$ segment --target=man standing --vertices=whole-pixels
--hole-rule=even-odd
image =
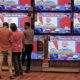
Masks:
[[[13,40],[12,45],[12,58],[15,71],[15,77],[16,77],[23,74],[23,72],[21,62],[21,56],[24,43],[24,36],[23,32],[19,31],[17,28],[16,24],[15,23],[11,23],[12,36]]]
[[[25,70],[26,73],[30,71],[31,61],[31,55],[33,48],[33,44],[34,32],[31,28],[30,23],[29,22],[25,22],[25,26],[24,24],[25,28],[24,34],[25,36],[25,53],[22,54],[22,62],[23,64],[26,56],[27,54],[27,59],[26,72]]]
[[[10,78],[13,79],[14,77],[12,75],[12,54],[11,50],[12,38],[12,33],[9,29],[9,26],[7,22],[4,22],[3,24],[3,28],[0,29],[0,75],[1,75],[2,67],[3,57],[5,52],[8,53],[8,63],[10,75]],[[0,77],[1,79],[1,76]]]

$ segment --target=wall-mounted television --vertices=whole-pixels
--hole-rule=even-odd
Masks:
[[[24,31],[24,23],[28,21],[29,21],[28,13],[0,13],[0,27],[2,27],[3,23],[4,22],[8,22],[9,24],[14,23],[17,25],[18,29]]]
[[[70,11],[71,9],[71,0],[35,0],[35,9],[38,11]]]
[[[74,0],[74,10],[76,11],[80,11],[80,0]]]
[[[79,34],[80,34],[80,13],[74,13],[74,17],[73,21],[74,31],[75,35],[76,33]]]
[[[80,36],[49,36],[48,47],[48,56],[49,60],[80,60]]]
[[[31,0],[0,0],[0,10],[29,10],[31,7]]]
[[[35,20],[34,28],[35,27],[34,29],[36,34],[37,33],[64,33],[62,34],[66,33],[70,33],[71,31],[71,14],[69,13],[48,13],[44,12],[46,13],[37,13],[36,17],[37,16],[37,18]]]

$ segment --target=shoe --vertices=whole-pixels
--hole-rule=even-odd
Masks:
[[[23,75],[23,72],[20,72],[20,75]]]
[[[13,76],[9,76],[10,79],[15,79],[15,77]]]
[[[26,70],[25,73],[30,73],[30,70]]]

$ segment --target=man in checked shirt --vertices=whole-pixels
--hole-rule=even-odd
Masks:
[[[4,21],[3,26],[0,30],[0,78],[3,78],[1,76],[2,70],[2,66],[4,54],[5,53],[9,54],[8,55],[8,65],[10,74],[9,78],[13,79],[14,78],[12,72],[12,55],[11,46],[12,42],[11,38],[12,40],[11,36],[12,38],[12,33],[9,29],[9,25],[6,21],[5,23]]]

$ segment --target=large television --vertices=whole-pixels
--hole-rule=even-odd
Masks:
[[[34,38],[33,45],[33,49],[31,57],[31,59],[44,59],[44,39],[42,35],[35,35]],[[27,57],[27,56],[26,55],[26,57]]]
[[[0,0],[0,10],[29,10],[31,7],[31,0]]]
[[[75,34],[80,34],[80,13],[74,13],[74,17],[73,21],[74,31]]]
[[[80,60],[80,36],[49,36],[48,47],[48,56],[49,60]]]
[[[28,21],[29,21],[28,13],[0,13],[0,27],[2,27],[3,23],[4,22],[8,22],[10,26],[11,23],[15,23],[17,26],[19,30],[24,31],[24,23]]]
[[[74,10],[76,11],[80,11],[80,0],[74,0]]]
[[[70,11],[71,9],[71,0],[35,0],[35,9],[38,11]]]
[[[36,17],[37,16],[35,19],[35,24],[34,25],[35,29],[34,27],[35,33],[42,33],[40,34],[47,33],[52,33],[50,34],[57,33],[62,33],[63,34],[72,32],[71,31],[71,14],[69,13],[50,13],[44,12],[46,13],[42,12],[43,13],[37,13]]]

